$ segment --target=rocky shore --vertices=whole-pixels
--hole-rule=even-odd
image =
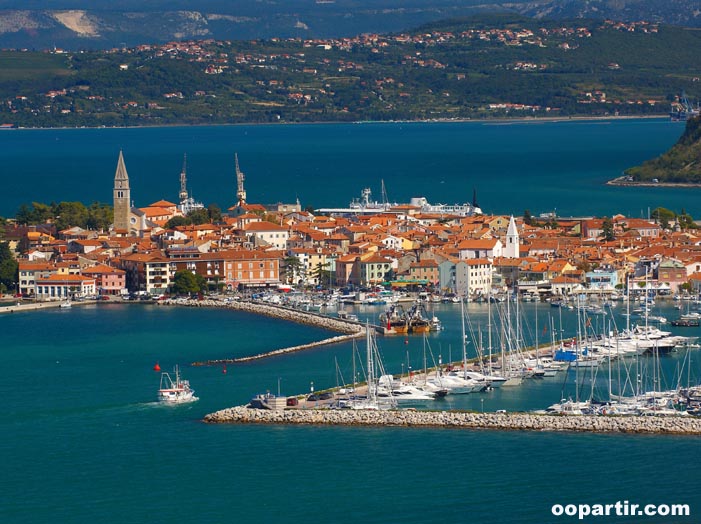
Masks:
[[[701,184],[695,183],[685,183],[663,182],[656,182],[648,181],[642,182],[629,180],[627,176],[621,176],[614,179],[607,181],[605,185],[617,186],[640,187],[687,187],[691,188],[696,187],[701,187]]]
[[[606,433],[661,434],[701,435],[701,419],[686,417],[595,416],[560,416],[519,413],[478,413],[447,411],[440,412],[404,410],[379,411],[365,410],[299,409],[273,410],[251,409],[243,406],[239,406],[218,411],[204,416],[204,423],[253,424],[341,425],[346,426],[425,427],[438,427],[472,429],[585,432]]]
[[[365,335],[365,327],[358,322],[337,318],[332,318],[327,316],[280,306],[240,300],[236,301],[224,302],[216,300],[196,300],[171,299],[157,302],[160,305],[167,306],[214,307],[231,309],[303,324],[342,333],[343,335],[327,338],[322,340],[300,345],[278,349],[263,353],[249,356],[229,359],[222,359],[193,363],[194,366],[215,365],[246,362],[299,351],[315,347],[343,342],[361,336]]]

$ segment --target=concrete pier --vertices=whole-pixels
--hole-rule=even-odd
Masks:
[[[339,425],[345,426],[418,427],[436,427],[470,429],[584,432],[605,433],[701,435],[701,419],[689,417],[593,416],[559,416],[522,413],[477,413],[450,411],[435,412],[431,411],[397,410],[383,411],[361,410],[306,409],[263,410],[239,406],[211,413],[204,417],[204,423],[253,424]]]

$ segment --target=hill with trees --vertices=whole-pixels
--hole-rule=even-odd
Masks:
[[[701,97],[697,51],[701,46],[700,31],[645,22],[584,21],[556,22],[536,21],[516,15],[485,15],[424,25],[409,33],[368,34],[345,38],[307,39],[298,38],[236,41],[192,40],[106,51],[62,52],[0,51],[0,122],[20,127],[139,126],[145,125],[408,120],[643,115],[666,115],[675,96],[685,90],[692,101]]]
[[[697,116],[688,120],[683,134],[674,146],[668,151],[656,158],[646,161],[642,165],[631,168],[625,171],[626,178],[624,182],[628,183],[681,184],[688,184],[701,185],[701,117]]]

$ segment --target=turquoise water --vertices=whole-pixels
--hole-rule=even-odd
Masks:
[[[411,197],[426,196],[430,202],[471,202],[474,188],[485,212],[521,215],[526,208],[533,214],[555,211],[561,216],[625,214],[634,217],[647,216],[648,209],[660,206],[701,215],[697,189],[647,188],[621,188],[604,186],[605,182],[620,175],[623,170],[666,151],[682,134],[684,125],[660,119],[602,121],[333,124],[113,129],[17,130],[0,133],[0,152],[3,162],[0,178],[3,188],[0,215],[14,215],[21,203],[58,201],[111,202],[114,173],[119,150],[123,149],[135,204],[140,207],[162,199],[177,201],[183,154],[188,154],[188,184],[194,198],[226,208],[235,203],[234,153],[238,152],[249,201],[266,204],[299,200],[304,207],[344,206],[365,187],[370,187],[378,200],[383,179],[391,202],[407,202]]]
[[[627,499],[633,503],[690,503],[692,519],[615,519],[611,522],[693,522],[701,497],[687,486],[697,478],[697,438],[377,428],[206,426],[199,421],[205,413],[243,402],[266,389],[290,394],[307,391],[312,380],[318,390],[336,384],[335,361],[347,377],[352,363],[352,344],[343,344],[228,368],[187,366],[194,360],[244,355],[321,338],[324,331],[224,310],[174,309],[138,304],[97,305],[0,316],[3,344],[0,360],[3,378],[4,412],[0,422],[2,463],[0,521],[14,524],[73,523],[232,522],[328,523],[345,521],[430,523],[459,522],[505,522],[534,523],[568,521],[550,514],[552,504],[613,503]],[[451,406],[486,410],[542,407],[559,399],[563,377],[552,380],[532,381],[521,387],[451,400]],[[180,363],[201,400],[187,406],[163,407],[154,402],[159,376],[151,368],[157,360],[164,370]],[[436,310],[447,329],[428,338],[432,352],[456,355],[460,339],[459,307],[440,304]],[[420,363],[424,345],[420,337],[379,339],[388,371],[398,373],[409,352],[410,361]],[[474,323],[485,319],[487,306],[471,305],[468,309]],[[566,336],[576,327],[576,314],[565,312],[562,324]],[[663,358],[664,367],[673,372],[682,354]],[[534,320],[535,307],[527,304],[524,318]],[[552,312],[541,306],[537,317],[543,322]],[[371,318],[377,312],[366,307],[357,313]]]

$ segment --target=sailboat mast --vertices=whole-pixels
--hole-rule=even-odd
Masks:
[[[367,385],[368,389],[367,396],[368,400],[373,403],[377,403],[377,393],[375,383],[375,379],[374,360],[373,356],[374,346],[371,330],[369,326],[369,322],[366,321],[366,331],[367,353]]]
[[[465,372],[467,368],[466,345],[465,321],[464,318],[464,305],[462,300],[461,302],[461,318],[462,334],[461,332],[462,340],[462,360],[463,372]]]
[[[493,374],[492,373],[492,332],[491,309],[491,300],[488,300],[488,345],[489,361],[488,365],[489,375]]]

